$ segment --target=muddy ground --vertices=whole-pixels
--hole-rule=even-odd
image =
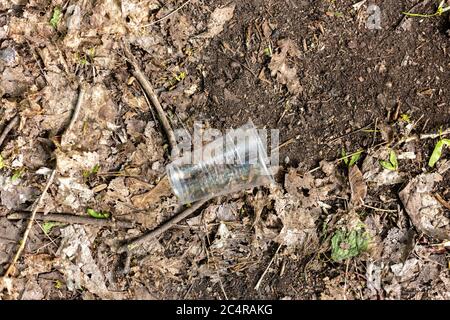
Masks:
[[[450,285],[450,187],[449,132],[450,124],[450,58],[449,18],[447,13],[430,17],[407,17],[402,12],[433,14],[441,1],[304,1],[300,0],[208,1],[107,0],[89,1],[0,0],[0,133],[5,132],[4,142],[0,137],[0,274],[10,273],[0,281],[1,299],[449,299]],[[275,184],[212,199],[193,214],[156,238],[122,254],[119,247],[149,230],[157,228],[180,209],[164,178],[166,165],[170,162],[169,143],[148,98],[132,73],[133,68],[123,49],[128,42],[145,76],[153,86],[173,128],[184,128],[192,133],[196,121],[220,130],[238,127],[251,119],[258,128],[280,129],[280,163]],[[42,215],[60,213],[66,216],[64,223],[39,218],[32,228],[24,250],[11,272],[6,271],[23,238],[28,216],[37,204]],[[56,174],[42,203],[38,200],[54,168]],[[70,124],[79,100],[81,109],[74,124]],[[84,225],[71,216],[90,218]]]

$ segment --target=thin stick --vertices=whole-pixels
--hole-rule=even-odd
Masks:
[[[122,221],[114,221],[106,219],[99,219],[91,217],[74,215],[75,214],[53,213],[46,214],[40,213],[36,213],[35,220],[43,221],[47,221],[58,222],[68,224],[82,224],[93,225],[101,227],[115,227],[129,229],[127,228],[132,228],[134,224],[132,222]],[[7,220],[15,220],[28,219],[31,212],[22,211],[12,213],[7,216]]]
[[[141,70],[138,63],[136,59],[132,53],[130,48],[128,42],[124,41],[123,44],[123,49],[126,57],[133,67],[132,75],[139,81],[146,94],[151,101],[157,112],[158,117],[161,124],[169,141],[170,146],[172,151],[176,149],[177,145],[175,135],[172,129],[169,121],[164,110],[161,105],[155,92],[150,82]]]
[[[375,126],[373,134],[373,140],[371,146],[372,148],[375,143],[376,141],[377,125],[378,123],[378,118],[376,118],[375,122]]]
[[[75,124],[78,118],[81,108],[85,93],[85,87],[84,89],[83,85],[80,85],[79,93],[76,105],[74,111],[72,115],[71,120],[65,131],[66,132],[70,132]]]
[[[175,216],[155,229],[150,231],[147,233],[128,243],[119,248],[118,252],[121,253],[129,251],[134,249],[140,245],[153,239],[157,237],[174,226],[175,225],[183,220],[192,214],[202,206],[208,200],[201,200],[196,202],[190,207]]]
[[[382,212],[398,212],[398,210],[388,209],[377,208],[369,205],[363,204],[364,207],[377,211]]]
[[[187,0],[186,2],[181,5],[181,6],[174,10],[169,13],[161,18],[155,21],[143,26],[144,27],[148,27],[158,23],[166,19],[180,10],[184,7],[191,2],[191,0]]]
[[[19,247],[11,263],[5,273],[3,279],[9,277],[12,273],[14,269],[15,265],[20,257],[25,247],[27,240],[35,219],[36,215],[41,203],[54,179],[57,170],[53,170],[49,178],[48,179],[43,191],[36,204],[32,212],[26,229],[24,233],[23,238],[20,243]]]
[[[450,210],[450,203],[447,202],[439,193],[435,193],[434,196],[439,203],[447,209]]]
[[[17,114],[9,123],[5,128],[2,133],[0,137],[0,146],[2,145],[8,134],[18,123],[20,118],[19,117]]]
[[[434,139],[438,138],[442,136],[445,136],[450,134],[450,128],[447,128],[447,129],[439,133],[425,134],[417,135],[406,137],[400,140],[397,144],[405,143],[417,140]]]
[[[283,244],[280,244],[277,249],[270,261],[268,265],[258,281],[254,289],[258,291],[260,286],[261,286],[262,282],[270,267],[274,261],[274,260],[280,249],[282,245]]]
[[[348,133],[346,133],[330,140],[323,143],[321,144],[329,144],[347,136],[357,133],[366,129],[370,128],[373,123],[372,121],[371,123],[363,127],[361,127],[352,131]]]

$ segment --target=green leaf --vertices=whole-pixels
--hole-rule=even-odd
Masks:
[[[4,168],[5,166],[3,157],[0,155],[0,170]]]
[[[62,13],[59,7],[55,7],[53,13],[52,17],[50,21],[50,23],[54,29],[57,29],[57,27],[61,19],[62,15]]]
[[[342,148],[341,151],[341,155],[345,164],[347,165],[349,164],[349,160],[348,160],[346,152],[344,148]]]
[[[348,164],[349,167],[353,166],[360,158],[363,151],[361,150],[359,151],[352,156],[350,162]]]
[[[83,173],[83,177],[86,178],[90,177],[92,175],[97,174],[100,168],[100,165],[98,164],[96,164],[90,171],[86,170]]]
[[[264,48],[263,52],[265,53],[263,54],[269,57],[272,57],[272,51],[271,47],[267,47],[265,48]]]
[[[108,219],[110,217],[110,213],[108,212],[98,212],[93,209],[89,208],[88,207],[87,212],[91,217],[99,219]]]
[[[12,177],[11,176],[11,181],[14,181],[20,178],[22,175],[24,171],[24,170],[22,167],[21,169],[15,170],[15,171]]]
[[[368,234],[362,229],[356,229],[348,232],[341,230],[336,231],[333,236],[331,240],[331,257],[334,261],[338,262],[357,256],[368,249],[370,239]]]
[[[54,285],[56,289],[61,289],[63,285],[63,284],[60,280],[56,280],[55,283],[55,285]]]
[[[393,150],[391,150],[389,156],[389,162],[387,161],[380,161],[380,165],[384,168],[388,170],[395,171],[398,169],[398,162],[395,151]]]
[[[49,221],[47,221],[43,223],[42,228],[44,232],[44,233],[48,235],[51,231],[53,227],[61,225],[61,223]]]
[[[100,165],[98,164],[96,164],[91,171],[91,174],[97,174],[100,168]]]
[[[434,166],[440,158],[442,154],[443,149],[445,145],[450,146],[450,139],[440,139],[436,144],[432,154],[429,160],[428,166],[429,165],[430,167],[434,167]]]
[[[400,119],[404,121],[405,122],[410,123],[411,121],[410,115],[406,114],[401,114],[400,117]]]
[[[384,161],[380,161],[380,165],[384,168],[388,170],[395,171],[396,169],[390,162]]]
[[[390,159],[389,157],[390,162],[394,168],[396,171],[398,167],[398,163],[395,151],[393,150],[391,150],[390,153]]]

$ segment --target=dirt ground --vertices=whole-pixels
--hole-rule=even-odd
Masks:
[[[433,14],[441,1],[408,1],[258,0],[248,1],[168,0],[97,0],[0,0],[0,136],[0,197],[0,276],[0,299],[450,299],[450,92],[450,27],[448,13],[427,17],[406,16],[402,12]],[[180,211],[176,198],[165,185],[165,167],[170,161],[169,142],[123,48],[127,42],[142,71],[152,85],[172,127],[193,131],[195,121],[220,130],[239,127],[251,119],[258,128],[280,129],[280,164],[275,184],[212,199],[193,214],[163,234],[123,253],[120,246],[159,226]],[[29,216],[37,204],[40,213],[30,232],[24,251],[10,273],[7,269],[23,239]],[[56,174],[42,202],[38,202],[53,169]],[[44,216],[57,213],[64,215],[61,222]],[[75,106],[80,105],[80,112],[73,124]],[[380,22],[375,29],[367,22]]]

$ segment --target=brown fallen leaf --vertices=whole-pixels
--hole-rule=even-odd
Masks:
[[[288,56],[293,57],[299,57],[300,53],[299,49],[293,41],[288,39],[279,40],[278,44],[280,51],[276,53],[274,53],[269,64],[269,68],[271,71],[271,76],[276,78],[279,83],[286,85],[290,93],[295,95],[302,92],[302,87],[298,78],[297,73],[297,69],[295,66],[291,67],[288,64]]]
[[[351,203],[355,206],[360,206],[364,204],[364,200],[367,194],[367,186],[365,182],[362,174],[358,167],[355,165],[350,168],[349,173],[349,182],[351,190]]]
[[[441,175],[437,173],[424,173],[411,180],[407,185],[399,194],[401,200],[412,222],[417,229],[431,237],[444,241],[445,240],[450,239],[450,220],[445,216],[443,208],[439,201],[431,194],[435,183],[440,181],[443,179]]]
[[[132,197],[132,204],[138,208],[142,209],[146,207],[150,204],[157,202],[161,197],[166,196],[171,196],[171,187],[167,176],[164,176],[156,186],[151,190],[143,194]]]
[[[199,35],[199,38],[211,38],[217,35],[223,31],[225,23],[232,19],[234,14],[235,6],[234,4],[230,6],[222,8],[217,8],[211,13],[210,19],[208,23],[208,27],[207,31]]]

